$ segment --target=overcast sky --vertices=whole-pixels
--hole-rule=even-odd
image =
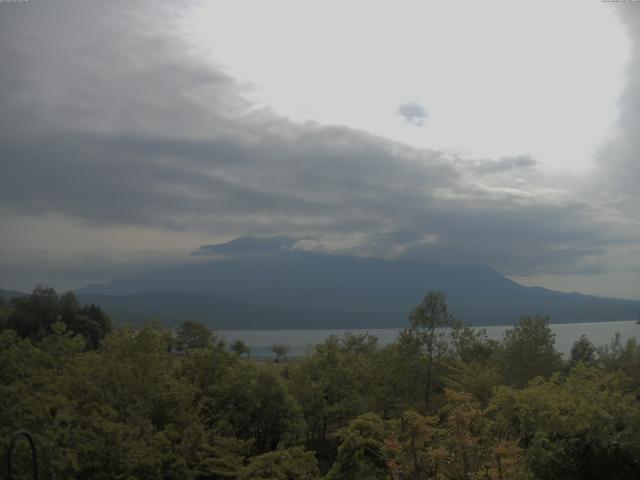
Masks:
[[[292,236],[297,248],[352,254],[485,264],[523,283],[564,290],[640,299],[640,2],[613,3],[596,0],[358,2],[330,1],[208,2],[40,1],[0,2],[0,288],[29,290],[38,282],[65,290],[165,265],[201,260],[189,254],[201,246],[227,241],[241,235]]]

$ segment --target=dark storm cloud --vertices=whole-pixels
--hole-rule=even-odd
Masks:
[[[0,4],[0,52],[3,64],[0,74],[1,129],[0,134],[0,202],[11,215],[40,216],[56,212],[99,227],[107,225],[149,226],[166,229],[207,232],[218,235],[287,235],[303,246],[350,253],[483,263],[510,273],[575,269],[582,259],[601,254],[606,245],[626,242],[628,233],[600,212],[599,205],[569,200],[559,191],[532,186],[525,179],[536,162],[526,155],[492,160],[468,160],[431,150],[417,150],[348,128],[292,123],[264,110],[255,110],[243,97],[243,88],[223,73],[190,53],[177,33],[168,28],[159,8],[114,2],[31,3],[12,9]],[[516,180],[495,177],[504,171],[519,174]],[[412,118],[426,118],[426,112],[404,112]]]

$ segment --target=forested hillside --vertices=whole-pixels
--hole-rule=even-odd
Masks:
[[[256,479],[261,480],[440,479],[636,479],[640,477],[640,347],[635,340],[595,348],[585,336],[577,340],[567,360],[558,355],[546,318],[525,316],[498,342],[487,339],[482,331],[462,326],[450,315],[444,295],[430,292],[410,313],[406,328],[394,343],[381,349],[371,335],[331,337],[303,358],[288,362],[285,355],[266,361],[253,360],[243,344],[225,345],[209,327],[186,320],[175,331],[153,322],[138,329],[114,328],[98,306],[79,307],[72,292],[60,296],[51,289],[37,288],[31,296],[0,303],[0,435],[4,438],[21,427],[33,431],[40,456],[41,479]],[[28,472],[28,451],[22,444],[15,473]]]

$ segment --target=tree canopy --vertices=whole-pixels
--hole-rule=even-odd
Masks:
[[[31,296],[0,306],[0,426],[1,438],[22,427],[33,431],[38,448],[42,478],[95,480],[112,479],[263,480],[438,479],[636,479],[640,477],[640,348],[634,339],[624,343],[616,335],[610,345],[594,347],[586,337],[578,338],[566,362],[556,351],[546,317],[524,317],[498,341],[487,338],[486,332],[458,325],[448,313],[443,294],[430,295],[410,314],[411,326],[392,343],[382,348],[371,334],[332,336],[312,347],[306,356],[279,363],[243,356],[244,348],[229,349],[208,326],[187,320],[173,331],[153,321],[141,328],[111,328],[108,318],[97,306],[80,306],[73,295],[38,287]],[[25,470],[28,451],[19,448],[15,473]],[[431,383],[424,382],[432,361]],[[0,479],[8,475],[1,464]]]
[[[4,322],[4,327],[15,331],[19,336],[37,341],[53,333],[54,324],[59,321],[63,323],[68,331],[75,335],[81,335],[87,343],[88,348],[95,349],[98,345],[112,329],[111,319],[98,306],[91,304],[80,306],[73,292],[67,292],[59,297],[54,289],[37,286],[29,296],[15,298],[10,302],[9,311]]]
[[[203,324],[192,320],[186,320],[176,329],[175,342],[176,348],[181,351],[199,348],[205,348],[211,345],[214,338],[213,331]]]

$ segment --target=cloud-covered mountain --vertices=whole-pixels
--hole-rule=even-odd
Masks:
[[[94,285],[78,290],[81,299],[96,302],[121,319],[138,321],[148,317],[176,321],[183,318],[196,318],[219,328],[364,328],[406,326],[408,313],[428,290],[440,290],[446,294],[452,311],[459,319],[474,325],[512,324],[525,314],[551,315],[553,322],[599,321],[633,319],[640,308],[640,302],[563,293],[535,287],[524,287],[487,267],[464,264],[449,264],[408,260],[395,260],[325,254],[281,247],[295,242],[280,238],[260,242],[258,238],[243,238],[218,247],[206,247],[216,256],[220,251],[234,252],[226,258],[157,271],[131,278],[115,280],[104,285]]]
[[[638,181],[633,124],[640,118],[635,99],[625,110],[626,125],[618,149],[607,150],[606,157],[621,159],[601,162],[603,171],[593,184],[571,177],[548,176],[538,168],[538,160],[525,151],[497,158],[469,158],[455,151],[412,147],[351,127],[295,121],[251,101],[251,88],[193,47],[178,22],[190,9],[183,3],[121,2],[33,2],[17,5],[7,1],[0,16],[0,117],[3,127],[0,131],[0,197],[3,234],[0,238],[0,282],[8,287],[27,289],[42,281],[64,288],[106,279],[140,265],[180,264],[192,246],[242,235],[285,235],[306,240],[297,247],[341,254],[488,265],[511,276],[573,275],[577,278],[625,272],[637,279],[638,237],[637,192],[629,187]],[[640,297],[632,283],[617,280],[611,291]],[[637,43],[637,21],[627,20],[633,41]],[[636,99],[633,81],[626,96]]]

